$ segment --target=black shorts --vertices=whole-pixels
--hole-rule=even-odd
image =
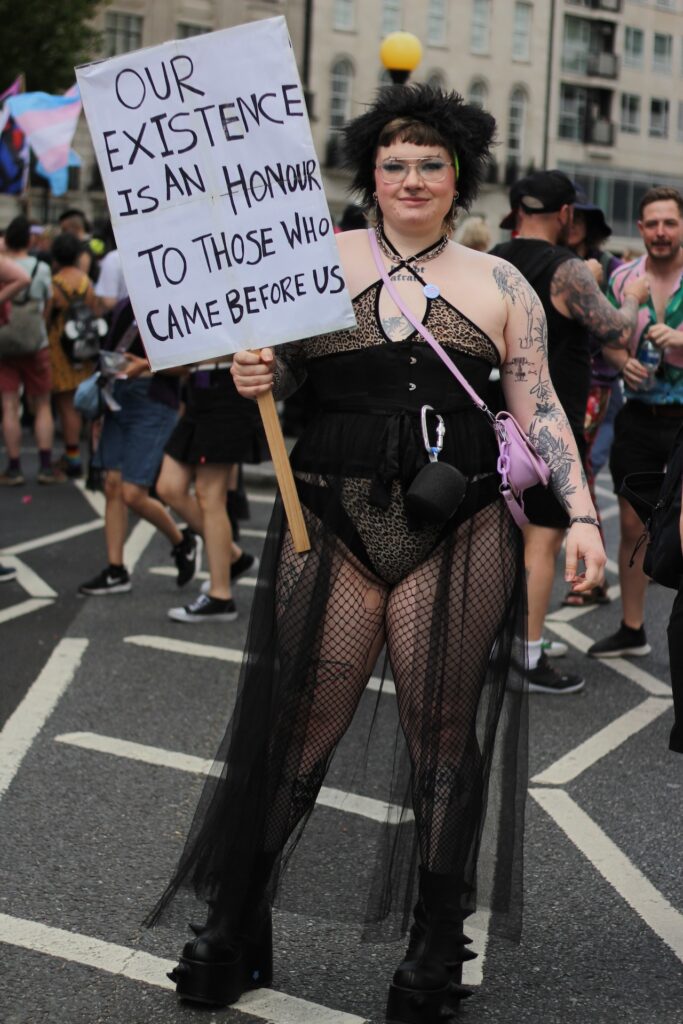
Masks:
[[[188,383],[186,411],[176,426],[165,447],[165,452],[178,462],[190,465],[248,463],[260,462],[266,450],[260,415],[256,402],[238,395],[228,368],[191,373]]]
[[[609,464],[615,494],[619,493],[624,477],[631,473],[664,471],[678,431],[683,425],[683,406],[653,406],[629,399],[617,415],[614,425],[614,438],[610,454]],[[675,415],[679,410],[681,415]]]
[[[567,529],[569,524],[569,516],[554,494],[551,488],[538,485],[524,492],[524,503],[525,511],[530,523],[537,526],[559,529]],[[583,435],[574,434],[574,438],[585,470],[586,441]]]

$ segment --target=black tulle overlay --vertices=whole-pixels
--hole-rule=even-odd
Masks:
[[[250,902],[269,880],[269,891],[291,909],[312,905],[296,863],[303,829],[313,809],[339,743],[366,694],[368,680],[384,657],[397,693],[377,696],[367,748],[384,728],[382,718],[394,723],[393,747],[385,758],[368,757],[372,794],[387,803],[386,821],[370,827],[375,847],[370,861],[365,840],[355,871],[346,863],[324,867],[361,891],[343,895],[338,916],[361,915],[365,939],[395,938],[408,925],[417,865],[461,878],[465,902],[491,911],[491,929],[517,938],[521,919],[522,835],[526,786],[526,722],[524,686],[510,670],[512,642],[524,632],[523,538],[499,498],[495,469],[496,449],[490,426],[421,340],[391,343],[367,333],[359,346],[357,332],[341,332],[336,342],[306,343],[282,354],[281,374],[306,369],[319,397],[320,411],[291,456],[312,547],[305,555],[294,551],[278,499],[267,534],[233,717],[206,784],[178,870],[149,920],[156,921],[180,887],[191,887],[237,927]],[[444,527],[411,522],[402,496],[425,459],[418,414],[425,401],[445,417],[447,429],[443,455],[468,477],[467,494],[456,515]],[[488,355],[470,325],[442,301],[438,313],[452,320],[449,337],[439,338],[482,394],[496,353]],[[362,794],[363,778],[353,778],[353,790]]]

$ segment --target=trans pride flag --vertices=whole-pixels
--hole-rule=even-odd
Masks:
[[[24,133],[11,117],[5,101],[10,97],[20,94],[23,89],[23,76],[19,76],[0,96],[0,193],[20,195],[24,192],[27,181],[29,165],[28,145]]]
[[[69,166],[78,166],[81,160],[70,148],[82,106],[78,87],[74,86],[63,97],[40,92],[24,93],[7,98],[6,105],[10,114],[24,133],[38,161],[36,171],[50,182],[51,191],[56,195],[62,195],[67,188]]]

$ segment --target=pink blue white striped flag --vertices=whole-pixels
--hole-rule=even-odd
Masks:
[[[11,115],[25,134],[39,163],[37,171],[49,179],[54,193],[59,194],[66,189],[67,168],[80,160],[71,150],[71,144],[82,106],[78,86],[74,85],[64,96],[56,96],[41,92],[25,93],[8,98],[6,103]]]

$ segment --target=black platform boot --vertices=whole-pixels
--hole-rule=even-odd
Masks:
[[[463,921],[469,912],[463,910],[461,902],[462,884],[456,876],[435,874],[420,868],[419,899],[414,911],[414,921],[405,958],[395,973],[389,992],[386,1015],[388,1024],[441,1024],[456,1014],[459,1002],[471,995],[472,991],[461,984],[463,961],[476,958],[476,954],[466,948],[472,942],[463,932]]]
[[[167,975],[175,984],[178,998],[207,1005],[226,1006],[236,1002],[245,991],[272,985],[272,926],[270,905],[264,894],[275,859],[270,857],[255,874],[251,889],[254,897],[247,900],[244,922],[241,927],[234,927],[222,917],[214,903],[210,903],[207,923],[203,926],[189,924],[196,937],[185,944],[178,965]]]

